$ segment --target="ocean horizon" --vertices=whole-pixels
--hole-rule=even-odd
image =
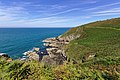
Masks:
[[[47,38],[54,37],[58,36],[62,34],[71,28],[56,28],[50,27],[52,28],[0,28],[0,53],[6,53],[11,57],[14,59],[20,58],[22,57],[24,52],[25,52],[32,49],[34,47],[38,47],[42,49],[40,50],[44,50],[46,48],[43,46],[43,42],[42,41]]]

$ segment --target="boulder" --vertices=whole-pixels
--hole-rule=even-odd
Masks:
[[[7,55],[9,54],[4,53],[0,53],[0,57],[4,57],[9,58],[11,57]]]
[[[26,54],[27,58],[23,58],[20,60],[27,60],[25,59],[29,60],[33,60],[40,61],[40,48],[33,48],[33,49],[24,53],[25,56]]]
[[[34,48],[34,50],[38,52],[39,50],[40,52],[40,48]]]
[[[10,58],[10,56],[8,54],[4,53],[0,53],[0,58],[3,58],[1,59],[7,62],[10,62],[14,59]]]
[[[39,61],[40,59],[39,54],[36,53],[36,52],[32,52],[27,55],[29,58],[29,59]]]

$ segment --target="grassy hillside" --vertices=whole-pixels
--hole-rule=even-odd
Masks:
[[[66,37],[72,34],[74,34],[74,36],[81,34],[85,34],[76,39],[71,41],[70,44],[65,46],[65,51],[67,55],[71,59],[75,60],[79,63],[82,63],[82,65],[90,67],[91,65],[92,67],[93,68],[97,68],[99,70],[107,68],[111,66],[112,67],[116,67],[116,68],[119,72],[119,77],[120,75],[120,18],[114,18],[116,19],[112,19],[103,21],[99,21],[91,23],[76,27],[77,28],[72,29],[65,33],[62,37]],[[113,72],[114,74],[115,70],[113,69],[110,70]]]
[[[63,35],[62,37],[66,37],[72,34],[74,34],[74,36],[81,34],[81,35],[83,35],[78,38],[72,41],[71,41],[69,45],[65,46],[66,52],[69,56],[73,56],[71,57],[75,59],[80,59],[80,60],[87,55],[88,57],[88,54],[95,55],[99,57],[100,56],[104,57],[111,56],[120,56],[120,18],[114,18],[116,19],[112,19],[103,21],[99,21],[87,24],[80,26],[77,27],[70,30],[64,34]],[[75,56],[78,55],[80,56]],[[77,55],[74,55],[75,54]]]
[[[120,29],[120,18],[113,18],[115,19],[111,19],[100,21],[98,21],[91,23],[83,25],[84,26],[88,28],[95,27],[102,27],[111,28],[115,28]]]
[[[64,34],[63,33],[62,37],[68,36],[72,34],[79,34],[84,31],[82,30],[85,28],[109,28],[116,29],[120,29],[120,18],[115,18],[113,19],[104,20],[102,21],[98,21],[86,24],[73,28],[68,31]]]
[[[89,54],[90,55],[96,55],[98,57],[103,56],[101,57],[113,56],[111,57],[116,56],[120,56],[120,30],[110,29],[98,28],[100,29],[96,28],[87,28],[84,30],[86,34],[84,38],[78,38],[75,40],[71,41],[69,45],[66,46],[66,53],[73,58],[78,59],[80,59],[81,60],[84,56]],[[78,55],[80,56],[75,56]]]
[[[81,35],[70,42],[69,44],[64,46],[65,51],[67,56],[68,56],[68,61],[67,61],[62,65],[56,66],[50,65],[52,66],[42,63],[43,62],[29,61],[25,62],[23,61],[15,60],[10,62],[6,62],[6,58],[2,57],[0,57],[0,80],[120,80],[120,18],[115,18],[117,19],[112,19],[103,21],[99,21],[87,24],[70,29],[69,31],[62,35],[62,37],[74,36]],[[73,62],[77,62],[76,64]]]

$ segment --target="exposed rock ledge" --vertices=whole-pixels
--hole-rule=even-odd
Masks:
[[[69,44],[69,41],[63,39],[59,37],[54,37],[56,38],[48,38],[44,40],[43,39],[44,45],[45,47],[46,45],[46,50],[48,54],[48,55],[43,57],[42,61],[45,62],[47,62],[49,64],[63,64],[65,60],[66,62],[67,58],[63,49],[63,45],[68,44]]]

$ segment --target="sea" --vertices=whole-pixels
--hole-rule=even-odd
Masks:
[[[24,55],[22,54],[27,51],[32,49],[34,47],[38,47],[42,50],[46,49],[45,48],[45,46],[43,46],[43,42],[42,41],[47,38],[54,37],[56,37],[64,33],[71,28],[0,28],[0,53],[4,53],[8,54],[11,58],[15,59],[20,58]]]

